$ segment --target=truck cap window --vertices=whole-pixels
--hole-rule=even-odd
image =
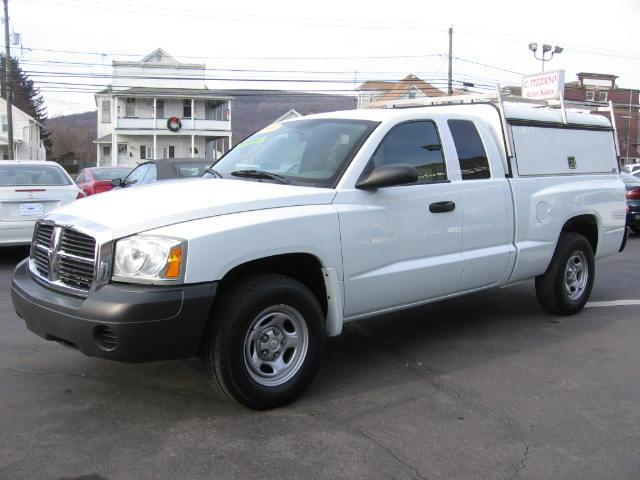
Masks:
[[[366,170],[369,171],[376,167],[395,164],[411,164],[417,169],[419,176],[419,183],[426,183],[447,180],[446,168],[439,136],[435,124],[431,121],[414,121],[398,125],[391,130],[380,144]]]
[[[472,121],[464,120],[449,120],[448,125],[453,138],[458,157],[463,181],[464,180],[486,179],[490,178],[490,170],[487,155],[476,127]]]
[[[249,137],[238,145],[214,165],[215,171],[228,178],[270,181],[267,175],[233,175],[234,172],[264,172],[286,178],[287,183],[321,187],[333,187],[363,142],[379,123],[373,121],[344,119],[302,119],[269,126]]]

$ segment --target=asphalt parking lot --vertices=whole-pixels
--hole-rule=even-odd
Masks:
[[[9,285],[13,267],[26,253],[26,249],[5,249],[0,254],[0,478],[5,479],[286,479],[636,479],[640,476],[640,305],[596,306],[568,319],[549,316],[537,306],[532,281],[347,326],[343,336],[329,340],[322,370],[306,394],[292,406],[262,413],[241,409],[212,390],[195,360],[130,365],[89,358],[30,333],[11,308]],[[640,236],[634,236],[623,254],[600,261],[591,301],[640,300]]]

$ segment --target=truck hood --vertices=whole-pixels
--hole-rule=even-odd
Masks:
[[[64,219],[67,224],[70,216],[101,225],[111,230],[113,238],[120,238],[128,235],[182,222],[215,216],[257,210],[305,205],[331,204],[336,192],[330,189],[284,185],[264,182],[209,178],[199,178],[175,181],[164,181],[123,189],[114,190],[84,198],[53,212],[44,218],[55,220],[57,216]]]

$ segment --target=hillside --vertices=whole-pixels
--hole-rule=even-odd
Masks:
[[[95,146],[92,142],[96,137],[96,111],[90,111],[86,112],[47,119],[46,126],[51,133],[51,140],[53,144],[52,151],[53,149],[52,159],[75,159],[86,162],[95,163],[96,159],[96,151]]]

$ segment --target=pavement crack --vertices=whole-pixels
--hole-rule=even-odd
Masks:
[[[417,480],[429,480],[429,477],[423,475],[419,472],[418,468],[412,465],[407,461],[402,458],[390,447],[379,441],[364,428],[343,419],[339,419],[313,411],[305,411],[308,415],[325,420],[342,427],[346,427],[353,432],[364,438],[378,447],[383,449],[386,453],[394,459],[396,463],[412,473]]]
[[[524,469],[526,467],[526,463],[528,459],[529,451],[530,447],[529,443],[525,440],[521,438],[521,441],[524,447],[524,451],[521,459],[520,460],[518,465],[517,465],[513,476],[512,479],[516,479],[519,475],[520,471]]]

